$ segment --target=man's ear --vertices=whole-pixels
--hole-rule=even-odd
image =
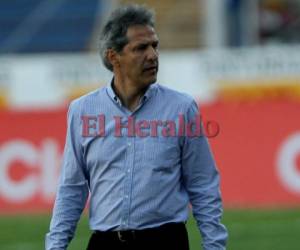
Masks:
[[[108,49],[107,52],[107,58],[111,64],[112,64],[113,68],[119,67],[120,63],[119,62],[119,56],[117,52],[113,49]]]

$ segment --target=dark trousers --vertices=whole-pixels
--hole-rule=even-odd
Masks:
[[[87,250],[174,250],[189,250],[188,234],[184,223],[169,223],[162,226],[156,228],[150,229],[130,231],[124,231],[114,232],[116,231],[103,232],[97,231],[93,233],[88,244]]]

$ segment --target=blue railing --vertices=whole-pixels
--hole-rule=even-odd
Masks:
[[[96,19],[98,20],[99,13],[102,6],[101,1],[97,0],[7,0],[0,0],[0,53],[26,53],[43,52],[80,51],[88,49],[89,43]]]

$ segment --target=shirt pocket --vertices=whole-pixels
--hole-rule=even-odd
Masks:
[[[145,141],[143,146],[144,148],[144,159],[146,164],[150,164],[151,169],[154,171],[162,171],[167,172],[171,171],[179,163],[180,159],[180,150],[177,137],[148,137]]]

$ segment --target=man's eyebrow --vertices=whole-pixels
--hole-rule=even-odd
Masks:
[[[132,47],[137,48],[147,46],[152,44],[152,42],[139,42]]]
[[[146,41],[137,43],[136,46],[145,46],[154,44],[158,44],[159,42],[159,40],[153,40],[151,41]]]

